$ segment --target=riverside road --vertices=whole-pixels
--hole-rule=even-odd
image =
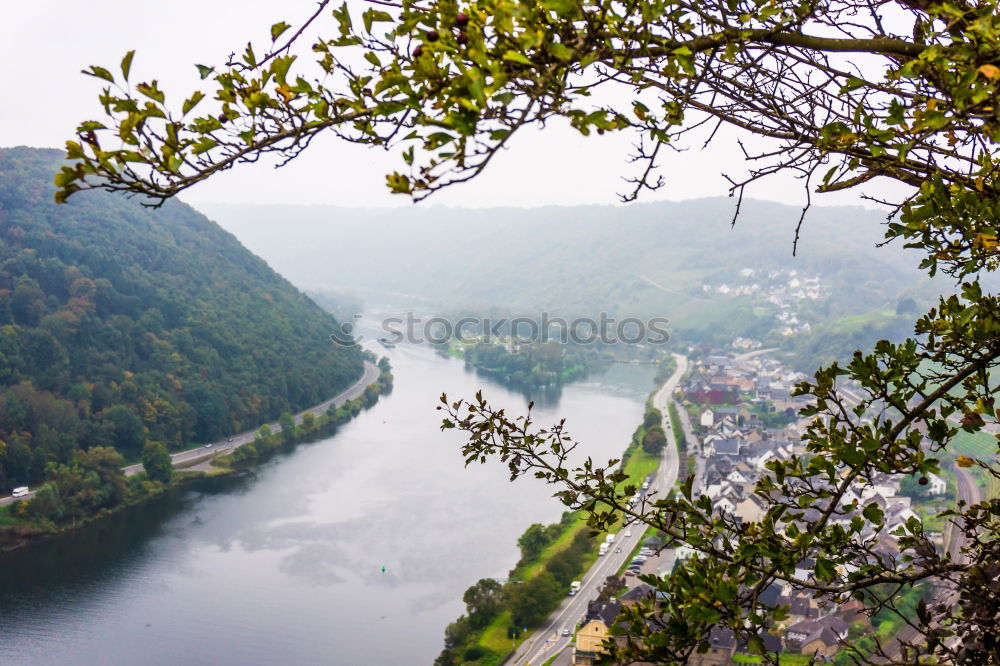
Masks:
[[[203,460],[208,460],[217,455],[230,452],[253,441],[256,435],[257,429],[253,429],[223,440],[172,454],[171,457],[174,467],[185,467]],[[295,415],[296,424],[301,423],[305,413],[310,412],[318,414],[324,412],[332,406],[338,407],[347,401],[361,395],[367,387],[379,377],[379,369],[372,363],[365,361],[363,376],[347,389],[335,396]],[[12,503],[16,499],[29,499],[35,495],[34,490],[18,498],[12,496],[0,497],[0,506]],[[126,476],[132,476],[144,470],[140,463],[123,467],[123,471]],[[273,433],[281,432],[281,425],[272,422],[269,426]]]

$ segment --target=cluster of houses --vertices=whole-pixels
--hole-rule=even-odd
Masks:
[[[704,471],[700,480],[703,493],[711,497],[716,508],[750,522],[759,521],[763,510],[752,490],[756,483],[768,470],[767,464],[773,460],[787,460],[794,454],[804,454],[800,441],[809,420],[798,420],[798,411],[807,404],[807,397],[792,395],[795,384],[805,379],[804,375],[789,370],[778,361],[770,357],[745,358],[737,363],[734,357],[726,355],[710,355],[692,364],[693,370],[681,384],[682,395],[697,412],[697,442],[688,443],[704,458]],[[860,484],[849,489],[842,503],[878,504],[887,517],[886,535],[910,518],[917,515],[911,507],[911,499],[900,494],[900,476],[883,475],[870,484]],[[927,475],[927,495],[943,495],[947,489],[946,480],[932,473]]]
[[[745,351],[752,351],[760,348],[764,345],[761,341],[749,338],[738,336],[733,341],[731,344],[734,349]]]
[[[719,352],[692,361],[690,371],[678,388],[694,424],[695,442],[688,442],[688,450],[699,455],[697,489],[712,499],[714,509],[747,522],[759,522],[768,507],[753,491],[758,480],[769,471],[768,462],[806,453],[799,442],[809,421],[799,419],[798,412],[806,403],[806,398],[792,395],[795,384],[806,379],[766,354],[734,356]],[[856,636],[873,631],[863,603],[854,600],[840,604],[776,582],[763,591],[758,600],[771,607],[785,606],[789,615],[760,636],[767,651],[807,655],[830,660],[853,629]],[[886,475],[849,488],[842,504],[879,505],[886,519],[885,528],[877,534],[871,531],[862,537],[877,542],[880,557],[899,558],[898,542],[892,533],[909,519],[918,516],[909,497],[901,494],[901,478]],[[660,593],[642,582],[616,599],[592,600],[578,632],[572,659],[573,666],[588,666],[597,662],[602,652],[601,646],[622,607]],[[708,652],[693,654],[688,663],[697,666],[727,666],[748,647],[730,630],[718,627],[710,633]],[[931,497],[947,493],[947,481],[935,474],[928,474],[924,492]],[[798,578],[808,578],[815,563],[807,559],[801,563]],[[675,551],[677,563],[694,552],[683,546]],[[838,515],[832,521],[850,522],[852,515]]]
[[[782,269],[767,271],[744,268],[729,283],[709,284],[702,284],[702,292],[731,296],[741,296],[750,297],[755,303],[768,304],[777,307],[776,317],[780,334],[787,337],[797,333],[811,331],[811,326],[807,321],[803,321],[798,311],[802,303],[808,301],[818,301],[829,295],[829,287],[821,281],[820,276],[806,275],[794,269]]]
[[[759,522],[766,510],[765,502],[753,492],[756,483],[767,471],[771,460],[784,460],[805,452],[799,441],[809,421],[798,419],[798,412],[806,403],[806,397],[792,395],[794,385],[806,377],[791,371],[775,359],[767,356],[737,359],[726,354],[715,354],[694,362],[692,371],[680,386],[683,396],[695,413],[697,442],[690,443],[703,459],[700,491],[710,497],[716,510],[736,517],[744,522]],[[776,628],[781,630],[764,638],[770,650],[827,656],[833,654],[852,621],[868,622],[858,602],[839,606],[826,601],[821,605],[809,596],[798,597],[777,585],[771,593],[781,605],[789,605],[792,610],[789,619]],[[913,508],[911,498],[900,493],[901,476],[882,475],[869,484],[860,483],[848,489],[841,504],[878,505],[885,517],[885,528],[878,533],[862,534],[864,538],[877,538],[883,557],[899,558],[898,542],[891,534],[912,518],[920,518]],[[930,496],[944,495],[948,483],[937,474],[927,474],[926,494]],[[724,644],[735,650],[737,646],[720,633],[717,637],[722,655]],[[852,515],[840,515],[833,520],[849,523]],[[804,563],[801,575],[807,576],[810,563]]]
[[[863,604],[857,600],[836,606],[822,606],[812,595],[783,593],[782,588],[772,584],[761,596],[761,601],[773,606],[780,605],[789,607],[788,618],[772,631],[761,635],[765,648],[773,652],[789,652],[828,659],[836,653],[841,642],[846,639],[852,623],[862,623],[864,632],[871,629]],[[571,663],[575,666],[591,666],[597,663],[604,652],[602,644],[610,635],[610,631],[623,607],[636,604],[643,600],[661,594],[648,584],[640,582],[617,599],[592,601],[577,633]],[[734,655],[747,651],[747,646],[732,630],[716,627],[709,635],[709,649],[705,652],[692,654],[687,663],[691,666],[728,666],[734,663]],[[647,662],[631,662],[637,666],[641,666]]]

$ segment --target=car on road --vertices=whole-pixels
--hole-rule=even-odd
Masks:
[[[625,577],[626,576],[636,576],[637,574],[636,570],[629,569],[624,572]]]
[[[569,628],[565,626],[562,630],[561,634],[563,637],[567,637],[571,636],[571,632]]]
[[[15,487],[12,491],[12,497],[16,498],[26,496],[29,492],[29,486],[21,486],[19,487]]]
[[[213,444],[209,443],[204,446],[204,448],[212,448]]]
[[[632,532],[630,530],[625,532],[625,536],[626,538],[630,538],[632,536]]]
[[[622,552],[620,547],[616,547],[614,551],[615,554],[621,553]]]

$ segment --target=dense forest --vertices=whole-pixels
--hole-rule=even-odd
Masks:
[[[214,223],[181,202],[172,201],[156,210],[120,196],[88,193],[63,206],[53,203],[52,177],[63,155],[60,150],[0,149],[0,493],[20,484],[35,484],[90,449],[112,447],[126,460],[138,460],[147,441],[158,441],[173,449],[214,440],[322,401],[351,384],[363,371],[360,351],[333,345],[328,337],[336,321]]]
[[[536,387],[557,386],[583,377],[589,368],[605,366],[613,357],[610,352],[603,356],[599,350],[584,347],[563,345],[555,341],[523,345],[513,354],[506,345],[495,343],[480,343],[463,347],[462,352],[465,363],[520,387]]]

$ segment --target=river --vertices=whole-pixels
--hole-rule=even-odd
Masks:
[[[509,484],[504,468],[496,462],[465,468],[458,450],[460,433],[439,431],[440,415],[434,408],[441,392],[470,397],[481,387],[490,401],[523,411],[527,398],[424,348],[405,345],[388,353],[395,373],[395,390],[328,439],[298,447],[239,477],[211,480],[167,495],[80,531],[45,541],[0,557],[0,664],[430,664],[441,649],[444,627],[463,612],[462,592],[481,577],[504,577],[519,557],[515,540],[531,522],[557,522],[563,508],[535,478]],[[652,387],[653,368],[616,364],[602,374],[564,388],[559,396],[536,408],[536,422],[548,424],[565,415],[569,431],[596,461],[620,455],[642,417],[643,401]]]

